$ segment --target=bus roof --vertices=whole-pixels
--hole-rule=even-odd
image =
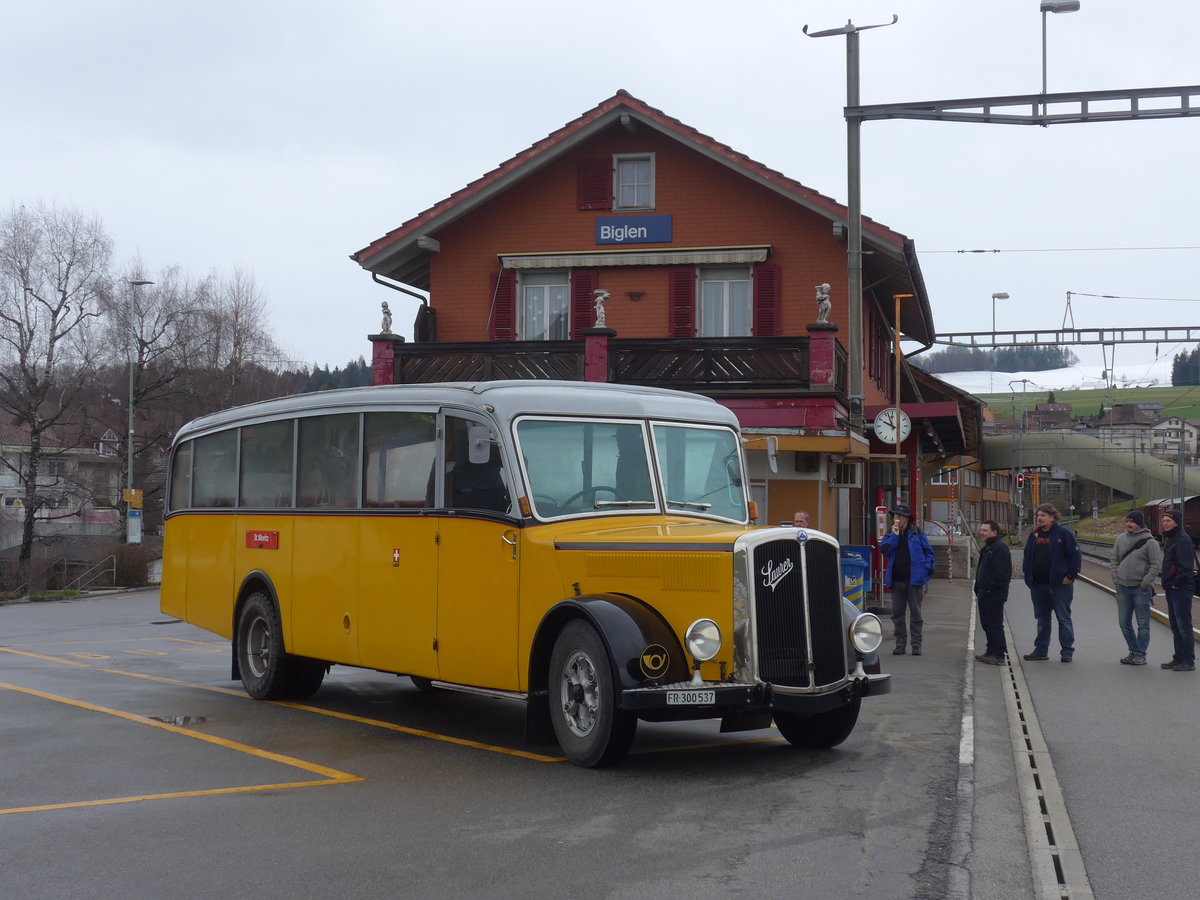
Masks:
[[[575,415],[646,418],[699,422],[737,427],[737,416],[714,400],[699,394],[644,386],[553,380],[511,380],[375,386],[306,393],[231,408],[194,419],[183,426],[175,437],[176,442],[237,425],[299,415],[359,411],[396,406],[449,405],[494,412],[497,418],[506,421],[523,414]]]

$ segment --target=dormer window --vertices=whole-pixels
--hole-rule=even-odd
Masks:
[[[638,210],[654,209],[655,205],[655,159],[653,154],[628,154],[614,156],[613,164],[614,182],[613,194],[614,200],[613,209]]]

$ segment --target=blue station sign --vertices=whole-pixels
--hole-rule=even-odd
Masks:
[[[596,223],[596,232],[595,243],[600,245],[651,243],[668,243],[672,241],[672,215],[658,215],[597,218]]]

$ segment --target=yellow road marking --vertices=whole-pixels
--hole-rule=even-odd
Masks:
[[[432,740],[545,763],[561,763],[567,761],[565,756],[552,756],[488,744],[379,720],[288,701],[266,701],[280,706]],[[249,699],[244,691],[188,682],[142,673],[99,667],[102,672],[219,693],[243,699]],[[737,745],[777,741],[781,738],[767,738],[638,750],[631,751],[633,755],[690,750],[714,749]],[[95,667],[60,657],[47,656],[0,646],[0,652],[7,652],[65,664],[89,668]]]
[[[19,813],[120,804],[149,800],[182,798],[350,783],[362,781],[362,777],[288,756],[212,735],[194,731],[139,715],[11,684],[0,682],[0,688],[14,691],[90,711],[102,713],[129,721],[174,733],[322,776],[322,780],[284,783],[141,795],[6,809],[0,809],[0,815]]]
[[[274,701],[277,705],[338,719],[367,725],[387,730],[470,748],[479,749],[541,762],[558,763],[566,761],[564,756],[551,756],[497,746],[475,741],[450,736],[402,725],[288,701]]]

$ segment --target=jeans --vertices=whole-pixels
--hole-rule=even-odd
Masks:
[[[892,617],[896,647],[903,649],[910,635],[906,626],[906,612],[910,613],[911,635],[911,645],[914,650],[921,648],[923,636],[923,619],[921,609],[925,589],[925,585],[914,585],[904,582],[892,582]]]
[[[1039,654],[1048,654],[1051,631],[1051,613],[1053,612],[1058,624],[1058,636],[1062,656],[1074,656],[1074,635],[1071,617],[1071,605],[1073,597],[1073,583],[1064,585],[1034,584],[1030,588],[1037,625],[1034,651]]]
[[[978,604],[980,624],[986,636],[986,646],[985,655],[1002,658],[1007,654],[1007,647],[1003,624],[1003,615],[1004,605],[1007,599],[1007,586],[1002,590],[993,590],[978,596]]]
[[[1150,603],[1152,592],[1149,588],[1123,586],[1118,584],[1116,588],[1116,595],[1120,628],[1131,653],[1145,654],[1148,648],[1149,638]],[[1131,623],[1136,616],[1136,635]]]
[[[1195,664],[1195,642],[1193,632],[1192,614],[1194,586],[1190,584],[1184,587],[1167,589],[1165,593],[1168,607],[1169,618],[1174,640],[1174,657],[1177,662],[1191,664]]]

